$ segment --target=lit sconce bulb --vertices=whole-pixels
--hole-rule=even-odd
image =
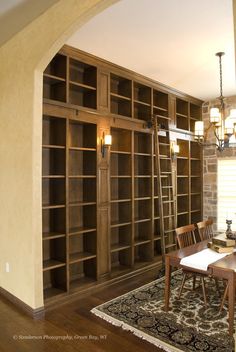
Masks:
[[[231,136],[234,132],[234,125],[232,120],[229,119],[231,118],[227,118],[225,121],[225,134],[229,136]]]
[[[102,157],[106,156],[105,155],[105,149],[108,149],[112,144],[112,136],[109,134],[107,134],[103,133],[101,140],[101,149]]]
[[[194,137],[197,139],[203,139],[204,135],[204,125],[203,121],[196,121],[195,124],[195,128]]]
[[[216,124],[220,122],[221,115],[218,108],[211,108],[210,111],[210,122],[214,124]]]
[[[173,144],[173,152],[176,154],[180,153],[179,152],[179,145],[177,144]]]
[[[171,157],[173,162],[176,158],[176,156],[179,152],[179,145],[178,145],[174,142],[172,142],[171,147]]]
[[[108,134],[104,136],[104,145],[107,146],[111,146],[112,144],[112,136]]]

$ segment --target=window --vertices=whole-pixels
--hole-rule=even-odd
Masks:
[[[236,181],[235,183],[236,175],[236,159],[218,159],[218,178],[217,182],[218,194],[218,205],[217,224],[218,230],[226,230],[226,218],[227,218],[233,221],[232,230],[236,230]]]

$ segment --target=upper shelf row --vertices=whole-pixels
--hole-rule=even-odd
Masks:
[[[96,66],[75,59],[61,54],[57,54],[48,65],[44,72],[44,98],[70,104],[77,105],[85,108],[98,109],[98,101],[99,89],[102,89],[98,83],[98,71]],[[149,121],[152,115],[156,115],[163,128],[167,126],[170,119],[170,105],[168,92],[155,89],[152,87],[132,80],[117,74],[110,73],[109,86],[108,88],[110,113],[127,117]],[[183,129],[189,131],[194,131],[194,121],[201,119],[201,105],[176,97],[175,104],[175,123],[177,128]]]

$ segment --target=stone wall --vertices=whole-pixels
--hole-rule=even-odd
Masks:
[[[217,218],[217,158],[223,158],[236,157],[236,148],[234,147],[227,148],[222,152],[217,151],[216,146],[210,146],[208,147],[204,147],[203,152],[203,209],[204,219],[209,217],[213,219],[215,228],[216,230]],[[212,106],[217,107],[217,100],[212,100],[203,104],[202,111],[202,115],[204,123],[205,131],[209,125],[210,109]],[[226,116],[229,116],[229,108],[236,108],[236,96],[226,98]],[[207,138],[210,143],[215,143],[215,139],[213,131],[213,128],[210,128],[207,133]]]

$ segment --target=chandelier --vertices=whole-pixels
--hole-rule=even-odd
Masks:
[[[225,97],[223,96],[222,79],[222,56],[226,53],[222,52],[219,52],[215,54],[219,59],[220,84],[220,95],[217,99],[219,102],[216,107],[210,108],[210,122],[208,127],[204,131],[204,125],[203,121],[196,121],[195,126],[194,137],[200,145],[205,146],[216,146],[217,150],[221,152],[226,148],[230,146],[229,142],[230,138],[234,133],[236,137],[236,109],[230,109],[230,114],[226,119],[225,106]],[[211,128],[213,128],[214,135],[216,139],[216,143],[208,143],[207,140],[208,133]]]

